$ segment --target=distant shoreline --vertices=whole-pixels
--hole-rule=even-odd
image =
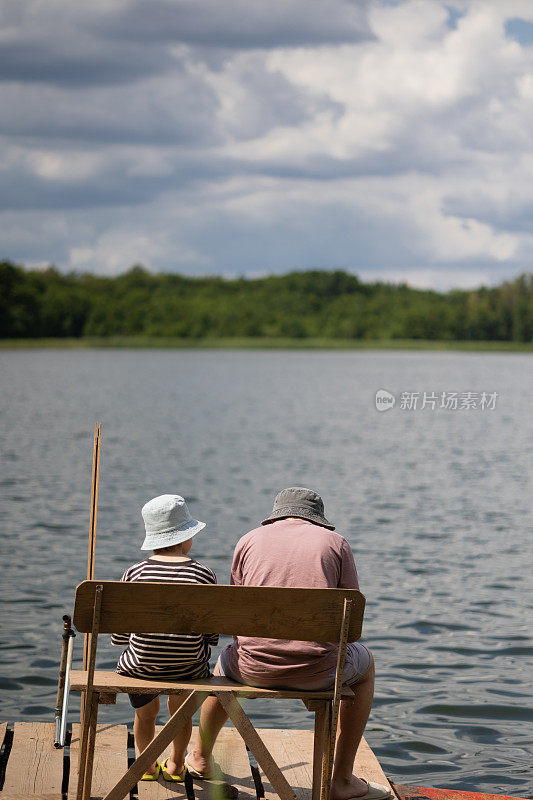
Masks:
[[[63,349],[107,349],[111,348],[130,349],[223,349],[228,350],[247,349],[270,350],[405,350],[482,352],[533,352],[533,342],[492,341],[400,339],[383,340],[355,339],[297,338],[260,337],[202,338],[197,339],[169,337],[125,336],[105,337],[14,339],[0,339],[0,350]]]

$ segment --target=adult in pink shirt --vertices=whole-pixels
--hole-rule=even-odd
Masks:
[[[312,490],[301,488],[290,488],[282,491],[276,497],[272,514],[258,527],[242,537],[235,548],[231,576],[232,583],[239,585],[322,588],[360,588],[352,552],[345,538],[334,532],[334,526],[325,518],[322,498]],[[334,644],[246,637],[239,636],[221,652],[214,672],[242,683],[269,688],[280,687],[317,690],[333,687],[338,648]],[[388,787],[368,783],[352,774],[355,756],[370,713],[374,687],[374,664],[372,654],[364,645],[357,642],[348,645],[343,682],[351,686],[355,695],[355,702],[341,701],[338,736],[332,777],[331,800],[348,800],[355,797],[373,800],[390,797]],[[198,738],[194,748],[187,756],[186,763],[192,775],[207,776],[212,766],[212,750],[217,735],[228,717],[216,698],[210,697],[203,704]]]

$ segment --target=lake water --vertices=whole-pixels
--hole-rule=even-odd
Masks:
[[[278,489],[292,485],[310,486],[323,494],[327,515],[352,545],[367,606],[363,641],[374,651],[377,671],[376,696],[366,735],[388,775],[398,783],[467,789],[528,797],[533,793],[531,703],[532,651],[530,577],[531,573],[533,425],[533,355],[444,353],[86,350],[0,352],[1,439],[2,615],[1,720],[53,719],[62,614],[71,612],[74,586],[85,577],[94,420],[103,422],[95,577],[114,580],[139,557],[143,532],[140,508],[149,497],[168,492],[184,494],[193,513],[209,525],[195,540],[193,554],[215,569],[220,583],[228,582],[232,551],[237,539],[266,516]],[[246,710],[264,727],[310,727],[313,721],[302,705],[249,701]],[[439,409],[441,392],[467,392],[498,395],[486,408]],[[400,392],[436,394],[436,406],[413,409],[402,408]],[[132,717],[126,698],[102,710],[102,721],[126,721]],[[397,397],[396,407],[382,414],[375,409],[375,392],[385,388]],[[99,666],[113,669],[118,652],[105,643]]]

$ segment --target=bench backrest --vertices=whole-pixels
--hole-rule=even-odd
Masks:
[[[74,614],[74,626],[81,632],[91,632],[96,585],[103,586],[99,633],[178,633],[182,634],[215,633],[278,639],[289,639],[338,643],[345,597],[352,601],[348,637],[348,641],[356,641],[361,635],[365,598],[359,591],[350,589],[317,589],[136,582],[104,581],[85,581],[77,587]]]

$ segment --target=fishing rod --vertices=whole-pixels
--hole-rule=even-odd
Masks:
[[[95,423],[94,435],[93,458],[91,493],[90,523],[87,568],[87,580],[94,580],[95,546],[98,500],[99,470],[101,435],[101,423]],[[90,634],[85,634],[84,639],[83,662],[83,669],[87,671],[90,647]]]
[[[56,748],[62,748],[65,744],[66,730],[73,646],[73,640],[76,635],[72,627],[70,615],[63,615],[63,638],[55,715],[55,739],[54,744]],[[89,542],[87,568],[87,580],[92,580],[94,576],[96,524],[97,519],[99,468],[101,437],[101,423],[95,423],[94,434],[90,516]],[[87,671],[90,647],[90,634],[84,634],[83,669]],[[82,693],[81,704],[81,721],[83,719],[85,704],[85,697]]]

